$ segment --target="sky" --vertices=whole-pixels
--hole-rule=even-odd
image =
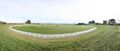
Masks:
[[[114,18],[115,19],[118,21],[120,20],[120,0],[0,0],[0,19],[1,21],[5,21],[11,23],[22,23],[29,19],[33,22],[35,23],[39,22],[37,23],[76,23],[83,22],[88,23],[88,21],[93,20],[97,21],[95,22],[101,22],[101,24],[103,20],[106,20]]]

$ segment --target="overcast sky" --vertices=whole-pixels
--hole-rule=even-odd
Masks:
[[[32,22],[36,22],[49,23],[73,23],[84,22],[86,23],[91,20],[94,20],[98,22],[103,22],[101,21],[109,19],[111,18],[120,19],[120,0],[0,0],[0,20],[8,22],[23,22],[28,19],[32,20]]]

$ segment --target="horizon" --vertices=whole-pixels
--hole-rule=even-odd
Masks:
[[[23,23],[27,20],[29,19],[30,20],[34,23],[87,23],[92,20],[94,20],[99,23],[102,23],[104,19],[105,20],[112,19],[120,20],[120,12],[119,8],[120,10],[119,4],[120,6],[119,0],[15,0],[17,1],[11,0],[12,1],[6,0],[0,0],[0,21],[4,21],[10,23]]]

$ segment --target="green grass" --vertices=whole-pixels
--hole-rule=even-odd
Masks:
[[[118,31],[116,31],[116,27],[105,25],[96,25],[97,28],[99,28],[95,31],[90,33],[75,37],[63,39],[47,39],[49,40],[45,39],[33,38],[34,37],[25,36],[14,32],[8,29],[8,27],[11,25],[0,25],[0,51],[120,51],[120,32]]]
[[[17,26],[13,27],[13,28],[24,31],[29,32],[37,33],[46,34],[60,34],[69,33],[78,32],[84,30],[86,30],[92,28],[92,26],[89,26],[85,25],[87,26],[74,25],[35,25],[33,26]]]

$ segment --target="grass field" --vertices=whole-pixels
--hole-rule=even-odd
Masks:
[[[92,28],[92,26],[89,26],[85,25],[87,26],[74,25],[36,25],[32,26],[16,26],[12,28],[23,31],[36,33],[47,34],[58,34],[71,33],[78,32],[84,30],[86,30]]]
[[[0,25],[0,51],[120,51],[120,32],[116,31],[115,27],[107,25],[95,25],[98,29],[95,31],[90,33],[75,37],[71,38],[63,39],[53,39],[49,40],[45,39],[40,39],[26,36],[16,33],[8,29],[8,27],[11,25]]]

